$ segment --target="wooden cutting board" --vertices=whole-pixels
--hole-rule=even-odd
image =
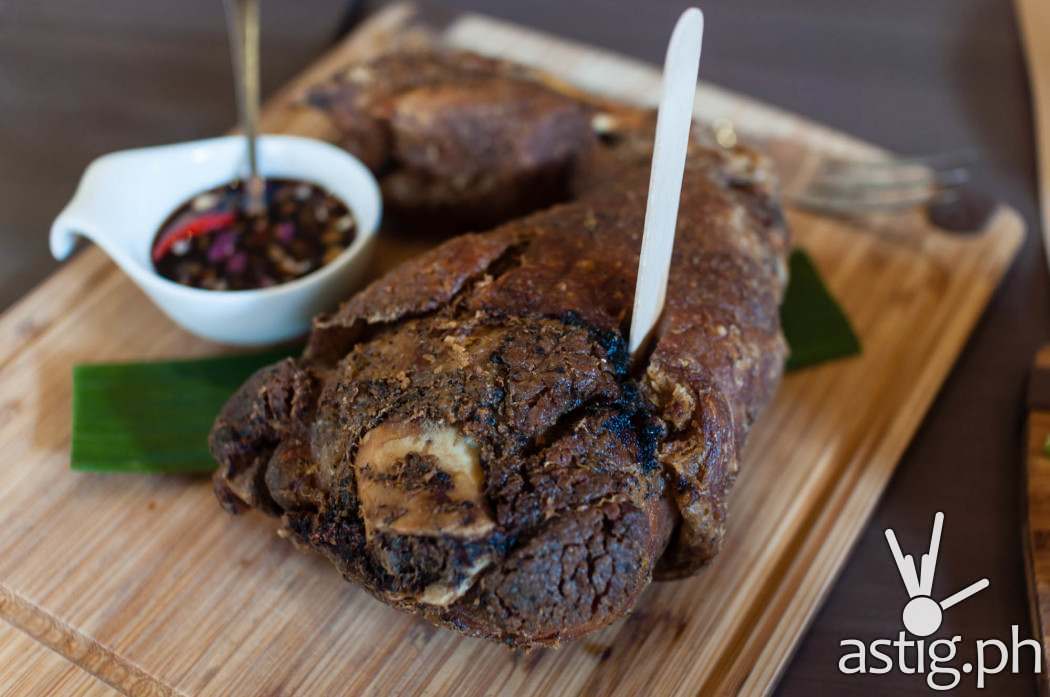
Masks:
[[[4,668],[0,674],[0,695],[31,695],[35,697],[118,697],[119,692],[24,633],[13,628],[0,620],[0,667]]]
[[[0,318],[0,449],[5,455],[0,494],[0,616],[88,671],[131,695],[592,694],[762,694],[769,691],[861,530],[908,442],[1017,249],[1024,230],[1017,213],[1002,208],[979,235],[955,236],[931,229],[918,212],[859,224],[788,211],[798,242],[810,252],[865,343],[863,356],[793,373],[752,434],[731,505],[730,529],[723,553],[696,578],[653,585],[630,618],[562,649],[517,656],[502,647],[444,632],[380,604],[342,580],[324,560],[298,552],[275,535],[273,522],[257,514],[231,518],[220,512],[207,482],[194,478],[88,475],[68,470],[71,368],[75,362],[214,354],[220,350],[175,328],[98,250],[88,249]],[[449,42],[539,65],[585,87],[651,103],[658,94],[658,74],[650,66],[482,18],[465,16],[443,30]],[[829,155],[878,156],[874,147],[707,84],[697,98],[698,115],[705,120],[731,119],[739,130],[761,141],[777,161],[789,189]],[[266,113],[265,129],[328,137],[333,133],[322,117],[295,105],[296,95],[346,61],[417,36],[409,6],[396,6],[381,13],[272,101]],[[382,267],[424,244],[388,235],[382,248]]]

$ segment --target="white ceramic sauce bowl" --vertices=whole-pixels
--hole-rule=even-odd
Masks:
[[[220,343],[236,345],[266,345],[294,338],[306,332],[314,315],[333,308],[364,280],[381,214],[380,188],[370,171],[357,159],[335,146],[312,139],[281,135],[262,135],[258,140],[261,176],[302,180],[320,185],[348,206],[358,224],[354,242],[330,263],[297,280],[263,289],[218,292],[188,287],[163,278],[154,269],[149,253],[160,226],[175,209],[197,194],[245,176],[247,168],[243,137],[233,136],[111,153],[94,161],[84,173],[74,197],[56,219],[49,234],[52,254],[61,261],[72,253],[78,234],[98,244],[172,320],[196,335]]]

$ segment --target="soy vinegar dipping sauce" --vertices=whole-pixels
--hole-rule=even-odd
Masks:
[[[152,246],[151,257],[156,270],[161,276],[186,286],[218,291],[266,288],[301,278],[331,262],[351,245],[356,235],[357,225],[352,213],[344,203],[318,185],[302,181],[274,178],[265,180],[264,210],[254,215],[245,210],[244,182],[237,181],[199,194],[178,208],[161,226]]]

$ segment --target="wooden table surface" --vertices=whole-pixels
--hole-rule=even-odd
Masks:
[[[1021,211],[1031,231],[1038,230],[1031,126],[1025,73],[1010,4],[985,0],[889,0],[867,4],[814,0],[785,4],[775,0],[708,0],[703,77],[905,153],[973,148],[982,156],[974,184]],[[840,640],[896,636],[902,591],[881,534],[892,526],[907,550],[926,545],[934,511],[947,515],[936,586],[948,593],[983,575],[992,579],[990,588],[946,614],[945,628],[968,638],[1010,638],[1010,624],[1028,625],[1021,551],[1020,471],[1024,381],[1035,350],[1050,334],[1050,286],[1039,235],[1030,233],[1020,255],[922,426],[866,532],[782,681],[780,695],[930,694],[922,678],[895,673],[864,677],[839,675]],[[9,305],[54,268],[46,249],[46,230],[90,159],[109,150],[206,136],[225,130],[235,119],[219,0],[59,2],[55,0],[8,0],[0,7],[0,308]],[[670,27],[686,2],[573,1],[444,0],[442,8],[480,11],[658,62]],[[264,2],[264,90],[273,90],[323,50],[345,22],[347,6],[342,0],[313,0],[308,3]],[[997,676],[991,684],[995,695],[1034,695],[1035,681],[1029,676]],[[0,646],[20,646],[15,630],[0,624]],[[979,694],[970,679],[952,694]]]

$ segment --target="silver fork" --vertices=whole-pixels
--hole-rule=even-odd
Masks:
[[[929,204],[950,195],[952,191],[968,181],[969,173],[967,167],[977,160],[976,153],[969,150],[921,156],[868,160],[827,159],[823,162],[809,178],[793,192],[786,192],[785,197],[790,204],[815,211],[843,215],[860,215],[897,212]]]
[[[955,190],[969,180],[968,166],[977,161],[977,153],[971,149],[922,156],[861,159],[827,158],[800,184],[796,183],[781,194],[790,205],[819,212],[843,216],[850,216],[897,212],[933,203],[948,202],[956,196]],[[723,148],[733,148],[738,142],[738,132],[730,120],[719,120],[708,127],[713,140]]]

